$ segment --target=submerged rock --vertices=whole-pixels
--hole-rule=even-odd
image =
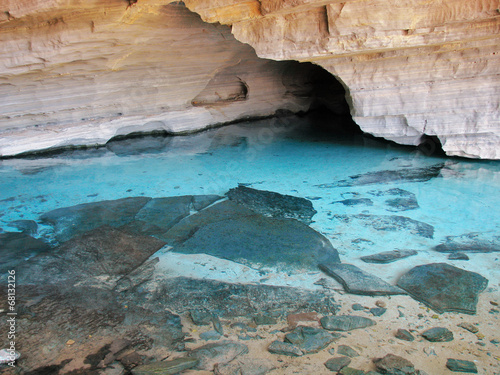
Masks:
[[[376,322],[370,319],[365,317],[346,315],[339,316],[327,316],[323,317],[320,321],[322,326],[326,329],[332,331],[350,331],[356,329],[364,328],[372,326],[376,324]]]
[[[260,265],[269,266],[290,266],[303,269],[315,269],[321,262],[340,262],[338,253],[332,246],[327,238],[306,225],[293,219],[277,219],[255,214],[251,216],[241,217],[235,217],[231,219],[210,223],[199,228],[191,237],[182,244],[174,247],[173,251],[188,254],[195,254],[202,253],[256,267]]]
[[[367,263],[389,263],[411,256],[417,255],[419,253],[414,250],[395,250],[391,251],[383,252],[367,256],[364,256],[359,259]]]
[[[443,244],[437,245],[434,249],[439,252],[450,253],[468,252],[481,253],[500,252],[500,236],[474,232],[475,233],[469,233],[458,236],[448,236]]]
[[[361,198],[357,199],[347,199],[340,201],[332,202],[335,203],[340,203],[346,206],[356,206],[360,205],[369,206],[373,206],[373,201],[370,199],[364,198]]]
[[[444,263],[434,263],[415,267],[399,279],[397,286],[407,291],[413,298],[427,305],[438,312],[447,312],[449,311],[475,314],[478,300],[478,295],[488,286],[488,280],[482,276],[474,272],[466,271]]]
[[[38,224],[33,220],[16,220],[8,223],[9,226],[16,228],[24,233],[25,233],[31,236],[35,236],[37,234],[38,230]]]
[[[415,209],[419,208],[418,202],[414,193],[398,188],[388,189],[390,190],[380,191],[371,191],[367,193],[376,196],[394,196],[395,198],[388,199],[384,202],[388,207],[386,210],[394,212],[406,211]]]
[[[476,373],[478,372],[475,363],[470,361],[465,360],[453,359],[448,359],[446,365],[447,368],[451,371],[455,372]]]
[[[43,214],[40,218],[42,222],[50,224],[54,227],[57,241],[64,242],[76,236],[105,225],[116,227],[122,226],[132,221],[141,208],[152,199],[148,197],[133,197],[82,204],[69,207],[61,208]]]
[[[315,353],[325,348],[339,336],[330,333],[322,329],[310,327],[299,326],[289,333],[285,335],[285,340],[290,343],[296,346],[304,353]]]
[[[260,358],[257,359],[253,358],[238,359],[238,358],[227,364],[217,364],[214,369],[214,375],[264,375],[271,371],[275,367],[271,361]]]
[[[456,253],[450,253],[448,257],[449,260],[462,260],[466,261],[470,259],[469,258],[465,253],[458,252],[454,252]]]
[[[319,268],[330,276],[334,278],[341,283],[346,291],[353,294],[368,295],[385,295],[406,294],[403,290],[395,286],[389,284],[383,280],[362,270],[355,266],[350,264],[320,264]]]
[[[446,328],[442,327],[436,327],[429,329],[422,333],[422,336],[429,341],[434,342],[446,342],[453,341],[454,337],[452,332]]]
[[[404,329],[398,329],[395,335],[395,337],[402,340],[409,341],[411,342],[415,340],[415,338],[408,330]]]
[[[392,231],[390,232],[408,231],[410,234],[432,239],[434,235],[434,227],[426,223],[415,220],[404,216],[390,215],[374,215],[360,214],[358,215],[334,215],[334,219],[346,224],[361,225],[373,228],[378,231]]]
[[[256,212],[269,217],[284,218],[289,218],[296,219],[310,225],[313,217],[316,213],[311,202],[304,198],[280,194],[275,192],[259,190],[239,185],[237,188],[230,189],[226,194],[229,199],[250,209]]]
[[[344,187],[361,186],[375,184],[382,184],[408,182],[424,182],[439,176],[441,170],[445,165],[444,163],[440,163],[424,168],[410,168],[395,170],[388,170],[372,172],[351,176],[346,180],[342,180],[335,183],[318,185],[318,186],[323,188],[338,187]]]
[[[188,353],[189,357],[199,360],[199,363],[194,367],[199,370],[213,371],[216,364],[223,364],[228,363],[238,356],[248,352],[248,347],[241,343],[230,341],[220,341],[222,342],[208,344],[195,349]]]
[[[17,266],[25,263],[26,259],[42,253],[48,252],[51,248],[48,244],[41,240],[34,238],[27,234],[18,232],[5,232],[0,234],[0,255],[1,263],[0,267],[1,277],[4,277],[8,269],[15,269]]]
[[[52,251],[50,254],[37,256],[31,259],[26,266],[29,271],[24,273],[23,282],[28,283],[38,283],[45,282],[51,284],[62,280],[85,281],[90,277],[103,276],[124,276],[131,272],[141,265],[154,253],[164,246],[164,242],[152,237],[133,234],[108,226],[103,226],[75,237]]]

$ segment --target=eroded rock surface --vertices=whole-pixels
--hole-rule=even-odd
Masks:
[[[433,153],[438,145],[424,135],[437,136],[447,154],[469,157],[500,158],[500,122],[497,109],[500,102],[498,68],[500,61],[497,51],[500,35],[497,0],[458,0],[429,3],[423,0],[404,2],[394,0],[346,1],[342,2],[315,0],[283,1],[273,0],[245,2],[236,6],[228,0],[208,1],[187,0],[187,6],[201,15],[205,21],[231,24],[233,33],[238,40],[253,46],[261,57],[284,60],[293,59],[315,62],[339,78],[348,89],[352,115],[357,124],[366,132],[405,144],[418,144],[425,140],[424,152]]]
[[[466,271],[444,263],[434,263],[415,267],[399,279],[397,285],[408,292],[413,298],[426,304],[433,309],[439,312],[453,311],[474,314],[478,300],[478,295],[488,286],[488,280],[482,276],[474,272]]]

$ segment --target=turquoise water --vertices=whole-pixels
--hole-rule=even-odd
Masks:
[[[42,213],[61,207],[132,196],[157,197],[202,194],[223,194],[239,184],[310,199],[318,212],[311,226],[325,235],[339,251],[342,261],[360,264],[359,257],[377,252],[398,249],[414,249],[420,252],[411,262],[385,266],[387,280],[392,280],[412,265],[445,260],[447,255],[434,252],[432,247],[442,243],[447,237],[479,232],[487,237],[500,235],[500,163],[492,161],[475,161],[424,155],[417,150],[362,137],[336,137],[312,131],[306,119],[281,118],[228,126],[193,135],[166,138],[154,137],[115,142],[106,148],[74,151],[49,157],[0,161],[0,227],[5,231],[17,230],[9,223],[16,220],[37,220]],[[432,238],[414,234],[409,230],[374,229],[370,222],[380,216],[401,216],[433,226],[434,232]],[[435,167],[437,176],[424,180],[381,180],[359,185],[352,176],[388,171],[419,171]],[[472,254],[466,269],[476,270],[498,282],[498,255],[490,254]],[[414,195],[419,207],[396,212],[387,205],[387,200],[399,198],[389,191],[396,188]],[[40,225],[38,236],[51,239],[50,228]],[[364,220],[352,219],[351,215],[366,215]],[[339,202],[355,198],[355,204],[351,205]],[[342,220],[342,215],[348,215],[351,221]],[[365,270],[376,266],[363,264]],[[457,260],[454,265],[463,265]]]

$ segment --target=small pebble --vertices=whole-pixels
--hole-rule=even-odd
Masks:
[[[360,305],[362,304],[356,303],[351,306],[352,310],[357,311],[359,311],[364,310],[364,306]]]
[[[479,329],[474,325],[470,323],[464,322],[463,322],[458,325],[458,326],[472,333],[476,333],[479,332]]]
[[[375,308],[371,308],[370,311],[373,315],[378,317],[379,316],[383,315],[387,310],[387,309],[379,307]]]
[[[414,341],[415,337],[407,330],[403,329],[398,329],[395,336],[396,338],[407,341]]]
[[[377,300],[375,303],[375,305],[381,308],[385,308],[387,306],[385,302],[381,300]]]
[[[70,345],[68,346],[75,344],[75,341],[71,339],[69,339],[66,343],[66,345]]]

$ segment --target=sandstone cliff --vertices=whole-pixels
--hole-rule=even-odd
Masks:
[[[243,118],[270,115],[280,108],[296,112],[309,109],[312,98],[284,86],[284,75],[298,71],[291,66],[257,58],[252,48],[237,41],[250,44],[261,58],[312,62],[325,68],[343,83],[353,119],[366,132],[405,144],[419,144],[424,135],[437,136],[447,154],[478,158],[500,159],[500,51],[500,5],[498,0],[264,0],[185,0],[186,6],[210,23],[219,22],[230,27],[204,23],[181,5],[164,0],[112,1],[93,0],[82,2],[74,0],[0,0],[0,97],[0,155],[10,155],[25,151],[74,144],[102,143],[114,136],[138,131],[165,130],[173,134]]]
[[[238,40],[253,46],[259,56],[272,59],[295,59],[301,61],[311,61],[322,66],[340,79],[347,90],[353,118],[365,132],[406,144],[418,144],[423,134],[438,136],[447,155],[496,159],[500,158],[500,22],[500,4],[498,0],[329,0],[263,0],[259,1],[199,0],[187,0],[186,4],[208,22],[219,22],[232,25],[232,32]]]
[[[252,48],[235,40],[227,26],[206,23],[181,4],[170,4],[166,1],[140,1],[131,7],[123,0],[81,2],[72,0],[34,1],[11,1],[1,0],[0,40],[0,155],[15,155],[23,152],[73,145],[103,144],[112,137],[137,132],[164,131],[171,133],[181,133],[235,120],[273,115],[278,109],[295,112],[308,110],[312,99],[308,92],[294,94],[285,83],[292,80],[298,63],[273,61],[258,58]],[[305,75],[312,73],[315,67],[310,64]]]

